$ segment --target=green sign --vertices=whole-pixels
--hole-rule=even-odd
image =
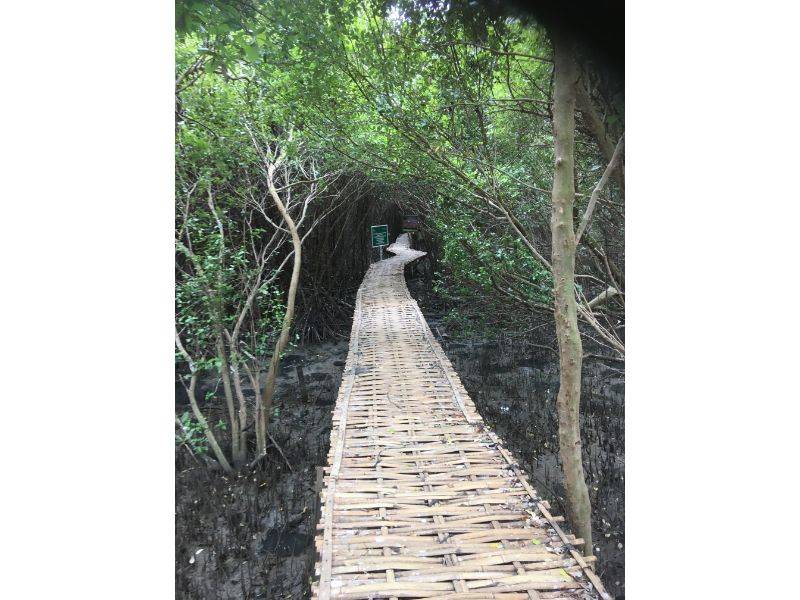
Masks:
[[[371,231],[372,247],[379,247],[383,246],[388,245],[388,225],[375,225],[371,227]]]

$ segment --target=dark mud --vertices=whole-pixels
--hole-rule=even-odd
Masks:
[[[551,503],[556,514],[565,515],[564,492],[558,449],[558,425],[555,403],[559,385],[557,363],[537,356],[519,345],[502,337],[490,343],[466,344],[444,342],[445,350],[482,416],[520,461],[540,495]],[[596,362],[587,362],[583,371],[581,410],[581,432],[583,443],[583,458],[592,507],[594,551],[599,560],[597,571],[610,593],[619,600],[624,596],[624,377],[618,370]]]
[[[557,354],[552,350],[553,342],[546,333],[538,338],[509,329],[491,334],[483,331],[477,336],[449,329],[446,314],[459,306],[449,305],[432,293],[430,284],[412,271],[409,288],[483,418],[501,438],[521,463],[540,495],[551,503],[555,514],[566,515],[562,474],[558,450],[558,423],[555,403],[559,385]],[[581,434],[583,442],[583,458],[592,508],[594,553],[598,558],[597,571],[609,592],[618,600],[624,600],[625,588],[624,450],[625,446],[624,413],[624,364],[587,359],[583,366],[581,406]],[[551,319],[539,324],[519,323],[520,329],[542,332],[552,328]]]
[[[308,598],[315,559],[314,540],[317,517],[317,468],[326,464],[331,424],[331,414],[347,353],[347,341],[319,344],[296,350],[284,360],[276,392],[277,416],[270,425],[270,432],[286,457],[286,461],[273,446],[265,460],[249,471],[233,478],[199,464],[184,447],[176,448],[176,597],[180,599],[249,599]],[[296,368],[303,366],[307,389],[307,399],[301,394]],[[221,416],[218,402],[206,407],[212,423]],[[207,380],[199,397],[216,387],[215,380]],[[178,413],[187,410],[179,393],[176,408]]]
[[[263,462],[241,476],[229,477],[198,463],[183,447],[176,448],[176,597],[180,599],[308,599],[315,558],[314,540],[317,517],[317,469],[327,462],[332,410],[347,353],[347,340],[311,345],[294,351],[284,360],[275,395],[279,413],[269,430],[287,457],[285,461],[274,447]],[[558,389],[558,366],[552,353],[523,344],[509,332],[470,340],[453,336],[431,303],[421,301],[422,309],[481,414],[518,458],[541,495],[551,503],[555,513],[565,514],[559,458],[555,399]],[[624,599],[624,375],[619,365],[588,361],[584,365],[581,426],[584,443],[584,462],[592,500],[595,553],[599,559],[598,571],[609,591],[619,600]],[[302,365],[309,395],[302,397],[296,371]],[[206,406],[211,422],[221,417],[221,404]],[[176,395],[176,413],[188,410],[180,389]],[[198,395],[202,397],[218,383],[208,379]],[[415,296],[422,282],[417,280],[409,286]]]

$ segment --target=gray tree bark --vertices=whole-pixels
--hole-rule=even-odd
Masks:
[[[287,299],[287,304],[281,331],[279,338],[275,346],[266,377],[265,386],[261,396],[260,409],[257,424],[257,449],[259,457],[266,452],[267,427],[272,406],[272,402],[277,374],[282,354],[288,343],[295,306],[295,301],[300,275],[302,242],[295,223],[280,198],[274,184],[274,178],[275,165],[271,163],[268,167],[268,177],[267,181],[270,194],[286,225],[290,232],[292,240],[294,253],[293,258],[293,267]]]
[[[554,51],[554,85],[553,120],[555,151],[555,165],[552,195],[551,229],[552,233],[552,265],[554,280],[554,311],[560,358],[560,385],[557,400],[560,452],[563,469],[568,517],[574,533],[585,541],[584,554],[592,555],[591,507],[582,464],[582,447],[580,435],[579,407],[581,387],[582,343],[578,326],[575,287],[575,258],[576,242],[573,223],[575,193],[574,180],[574,154],[576,87],[578,72],[573,41],[554,30],[551,35]]]

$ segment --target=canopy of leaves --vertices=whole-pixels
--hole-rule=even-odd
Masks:
[[[437,0],[346,0],[342,2],[275,0],[178,0],[177,5],[176,108],[178,195],[200,180],[225,191],[231,211],[252,183],[252,173],[261,168],[246,123],[266,136],[292,138],[286,152],[311,154],[328,168],[364,172],[371,179],[400,189],[405,210],[423,215],[428,232],[442,243],[439,282],[457,296],[498,295],[518,309],[545,308],[552,303],[549,267],[541,260],[549,256],[549,194],[554,156],[550,110],[552,87],[552,53],[545,29],[499,9],[495,4]],[[581,247],[578,258],[587,295],[613,285],[602,256],[623,265],[621,191],[612,188],[607,202],[601,203],[586,243],[594,243],[598,253]],[[579,216],[606,163],[594,140],[582,126],[578,132],[577,183]],[[611,107],[602,111],[610,132],[621,132],[620,116]],[[586,74],[585,85],[592,91],[591,76]]]

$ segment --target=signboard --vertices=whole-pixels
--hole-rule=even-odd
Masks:
[[[380,247],[388,245],[388,225],[372,225],[371,228],[371,233],[372,247]]]
[[[415,215],[405,215],[403,221],[403,230],[418,230],[421,224],[421,220],[419,216]]]

